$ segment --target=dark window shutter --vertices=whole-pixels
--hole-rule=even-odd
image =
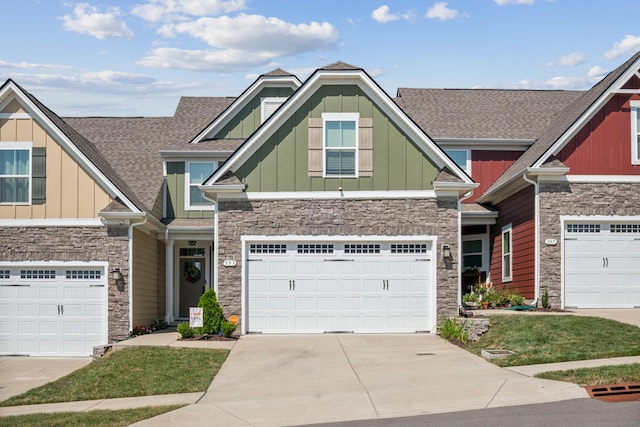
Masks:
[[[32,204],[44,204],[46,200],[46,147],[32,147]]]

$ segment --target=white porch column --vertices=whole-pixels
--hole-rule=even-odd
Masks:
[[[165,295],[166,305],[165,321],[169,323],[174,321],[174,281],[174,241],[170,239],[166,241],[166,275],[165,279],[166,287]]]

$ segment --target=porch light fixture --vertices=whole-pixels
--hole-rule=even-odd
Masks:
[[[112,279],[116,281],[120,281],[123,277],[120,268],[114,268],[112,271]]]
[[[449,245],[442,244],[442,254],[443,258],[448,259],[452,258],[452,255],[451,250]]]

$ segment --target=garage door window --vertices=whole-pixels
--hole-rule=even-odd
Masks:
[[[297,244],[297,253],[302,254],[332,254],[334,251],[334,244]]]
[[[66,279],[76,279],[80,280],[81,279],[85,280],[94,279],[101,279],[101,270],[66,270],[65,275]]]
[[[350,254],[380,254],[380,244],[345,244],[344,252]]]
[[[599,224],[567,224],[567,233],[600,233],[601,228]]]
[[[410,254],[421,253],[428,253],[428,244],[391,244],[391,254],[402,254],[406,253]]]
[[[285,254],[287,246],[286,244],[251,244],[249,250],[250,254]]]
[[[640,224],[611,224],[610,232],[613,233],[640,233]]]
[[[46,280],[55,279],[56,274],[55,270],[21,270],[20,275],[20,279],[39,279]]]

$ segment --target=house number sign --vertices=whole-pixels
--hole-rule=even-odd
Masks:
[[[553,246],[557,245],[557,240],[555,239],[546,239],[545,242],[545,244],[549,246]]]

